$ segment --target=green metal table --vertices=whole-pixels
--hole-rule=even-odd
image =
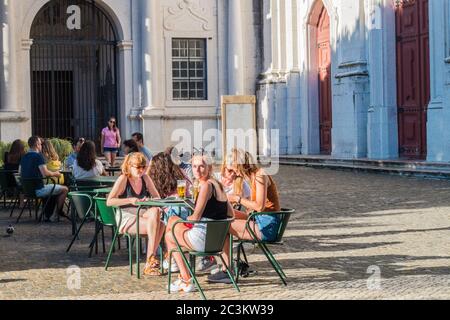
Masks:
[[[194,206],[193,202],[189,199],[168,198],[166,199],[153,199],[146,201],[135,203],[139,206],[136,219],[136,263],[137,277],[140,278],[140,272],[139,257],[140,251],[139,228],[139,221],[140,213],[141,209],[145,208],[154,207],[161,207],[159,208],[168,207],[184,207],[188,208],[193,211],[194,210]]]
[[[98,176],[96,177],[86,178],[78,179],[75,181],[88,182],[97,183],[105,185],[111,185],[111,186],[115,183],[119,176]]]

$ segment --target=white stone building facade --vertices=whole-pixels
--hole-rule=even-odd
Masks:
[[[70,5],[85,2],[93,3],[107,18],[115,32],[114,45],[114,94],[117,104],[116,114],[124,137],[141,130],[149,147],[156,151],[177,142],[170,140],[175,129],[184,128],[197,135],[212,129],[221,129],[220,96],[225,95],[257,95],[257,124],[265,138],[258,148],[261,154],[328,154],[337,158],[395,159],[400,157],[424,159],[431,161],[450,161],[450,131],[445,127],[450,117],[450,0],[146,0],[62,0],[61,4]],[[34,22],[47,4],[58,0],[0,0],[2,28],[0,34],[0,140],[24,139],[33,133],[35,71],[42,71],[45,67],[33,68],[33,46],[46,43],[32,38]],[[189,45],[199,46],[202,54],[179,58],[179,46]],[[76,117],[72,115],[73,135],[83,135]],[[271,141],[270,129],[279,129],[279,143]],[[106,116],[96,104],[96,112],[89,117]],[[218,140],[214,149],[220,154],[221,144]],[[193,129],[201,122],[201,133]],[[69,97],[80,95],[75,88]],[[71,19],[71,11],[61,19]],[[418,31],[407,33],[418,25]],[[401,69],[409,63],[411,69]]]

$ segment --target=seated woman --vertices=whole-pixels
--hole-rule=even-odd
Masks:
[[[279,194],[275,183],[271,176],[267,175],[264,171],[254,160],[250,153],[237,149],[233,149],[227,159],[230,169],[234,170],[236,175],[244,177],[250,181],[251,187],[251,199],[246,199],[237,195],[228,195],[228,201],[242,205],[246,208],[245,212],[234,210],[235,220],[231,225],[229,232],[240,239],[253,240],[246,227],[246,223],[249,216],[252,212],[273,212],[280,211]],[[250,221],[250,227],[254,232],[258,239],[265,241],[272,241],[276,236],[280,221],[277,216],[265,215],[257,217],[254,222]],[[209,282],[231,283],[226,272],[223,270],[207,277]],[[228,264],[229,260],[228,250],[224,250],[224,259]],[[229,244],[229,239],[227,237],[224,248],[228,248]]]
[[[57,153],[56,152],[53,145],[49,139],[44,139],[42,145],[42,154],[45,160],[47,168],[49,171],[54,172],[61,170],[62,164]],[[64,176],[62,175],[57,179],[56,183],[63,185],[64,183]]]
[[[69,154],[65,160],[65,166],[68,168],[72,168],[75,161],[76,161],[77,157],[82,145],[84,144],[85,140],[85,138],[81,137],[74,141],[72,146],[73,148],[73,152]]]
[[[120,233],[136,234],[137,228],[136,219],[138,208],[135,204],[140,201],[145,201],[150,195],[154,198],[161,198],[153,182],[149,176],[145,174],[144,170],[147,164],[144,156],[140,153],[133,153],[125,157],[122,167],[122,174],[115,183],[107,199],[107,205],[121,207],[122,217],[121,220],[119,211],[116,212],[116,219]],[[160,261],[156,258],[157,250],[163,235],[165,226],[160,219],[160,208],[151,208],[140,213],[139,226],[140,234],[147,235],[148,240],[147,249],[147,262],[144,271],[144,275],[160,275]]]
[[[206,155],[195,155],[192,159],[192,166],[194,177],[200,182],[200,191],[195,206],[194,213],[187,220],[196,221],[221,220],[233,215],[233,210],[220,183],[212,177],[212,163]],[[188,225],[182,224],[178,224],[174,230],[175,234],[180,246],[199,251],[204,251],[205,246],[207,226],[204,224],[195,224],[192,228]],[[180,269],[180,278],[170,285],[170,292],[180,292],[178,291],[190,292],[194,291],[195,287],[191,280],[190,274],[184,262],[180,253],[175,252],[173,256]],[[171,231],[174,226],[174,223],[181,218],[174,216],[169,219],[165,237],[168,251],[172,250],[176,248],[176,244]]]
[[[3,169],[6,170],[17,170],[19,169],[20,161],[23,155],[25,155],[25,147],[21,140],[17,138],[12,144],[9,152],[5,152],[4,157],[4,165]]]
[[[106,172],[103,165],[100,160],[96,159],[96,153],[95,146],[94,142],[88,140],[81,146],[80,150],[77,155],[77,159],[73,162],[72,172],[75,179],[89,178],[104,175],[102,176],[106,176]]]
[[[236,195],[246,199],[250,198],[251,194],[251,190],[249,185],[247,181],[243,177],[238,175],[230,164],[227,163],[227,159],[224,159],[222,164],[220,173],[214,173],[216,179],[221,182],[227,195]]]
[[[161,152],[153,156],[149,170],[150,176],[154,182],[157,189],[162,198],[173,197],[177,197],[177,180],[186,180],[185,174],[180,167],[173,162],[171,155],[165,152]],[[164,223],[167,225],[169,218],[173,216],[178,217],[184,220],[191,214],[190,210],[185,207],[179,207],[173,206],[164,208]],[[172,263],[172,272],[177,272],[179,270],[174,260]],[[168,265],[167,254],[163,263],[164,269],[168,269]]]
[[[162,152],[154,156],[152,159],[150,167],[150,176],[161,197],[162,198],[173,197],[177,197],[177,180],[185,180],[186,178],[180,167],[173,162],[169,154]],[[177,216],[186,219],[190,213],[188,209],[184,207],[169,207],[165,209],[165,222],[166,224],[170,216]]]

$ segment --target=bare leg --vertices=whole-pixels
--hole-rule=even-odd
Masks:
[[[192,246],[186,238],[186,233],[189,229],[186,226],[178,224],[175,230],[175,235],[181,247],[192,248]],[[174,252],[173,257],[178,266],[180,270],[180,274],[183,280],[188,281],[191,277],[188,269],[184,262],[183,258],[179,252]],[[166,240],[167,249],[170,253],[170,251],[177,248],[176,243],[172,235],[172,232],[166,232],[165,240]],[[168,229],[171,230],[175,221],[180,220],[180,218],[176,217],[170,217],[168,225]]]
[[[236,237],[240,239],[247,240],[252,240],[252,237],[246,228],[246,221],[242,220],[234,220],[230,226],[229,233]],[[228,267],[230,262],[229,249],[229,237],[226,238],[223,251],[222,256]],[[254,222],[250,222],[250,227],[258,238],[261,239],[261,233],[258,226]],[[225,271],[225,267],[222,267],[223,271]]]
[[[244,212],[238,210],[234,210],[235,219],[238,220],[246,220],[248,219],[248,215]]]
[[[110,153],[111,155],[111,166],[113,167],[115,166],[115,162],[117,153],[116,152],[112,152]]]
[[[62,190],[60,194],[58,195],[57,204],[57,212],[61,212],[65,202],[65,200],[67,196],[68,192],[68,188],[66,186],[62,186]]]
[[[147,232],[148,238],[147,257],[151,257],[151,255],[156,255],[158,247],[161,241],[162,235],[163,230],[164,232],[164,225],[160,219],[160,209],[155,207],[156,208],[151,208],[145,212],[143,216],[147,219]]]
[[[111,165],[111,153],[109,152],[104,152],[104,155],[108,165]]]

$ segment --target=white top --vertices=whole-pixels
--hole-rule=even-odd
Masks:
[[[102,175],[104,171],[104,167],[102,163],[97,158],[95,161],[95,165],[91,170],[87,171],[80,167],[78,164],[77,160],[74,161],[73,168],[73,175],[75,179],[81,179],[94,177]]]
[[[246,199],[249,199],[251,195],[251,190],[249,185],[247,181],[244,180],[243,182],[243,186],[242,197]],[[224,188],[224,192],[227,194],[235,194],[234,189],[234,184],[233,184],[230,186],[226,186],[222,184]],[[221,182],[222,178],[221,174],[216,172],[215,174],[214,172],[214,177],[219,181]]]

